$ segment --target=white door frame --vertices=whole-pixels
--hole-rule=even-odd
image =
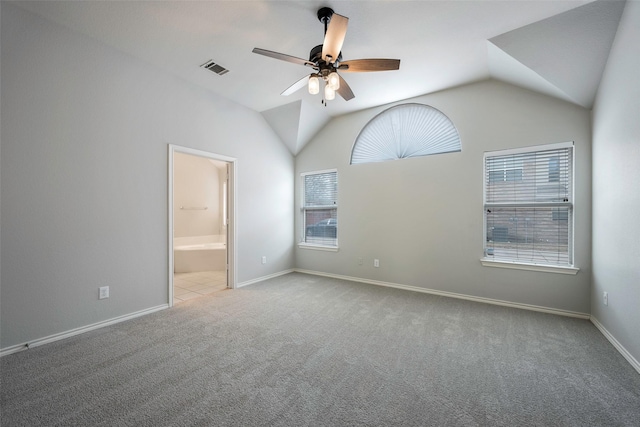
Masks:
[[[173,299],[174,285],[173,281],[174,269],[174,244],[173,240],[174,232],[174,213],[173,209],[174,199],[173,195],[174,185],[174,153],[182,153],[227,162],[229,174],[227,188],[227,208],[228,212],[227,229],[227,286],[232,289],[236,288],[236,265],[235,261],[237,257],[235,216],[236,208],[236,178],[237,160],[231,157],[181,146],[169,144],[168,149],[168,252],[169,265],[168,298],[169,307],[173,306]]]

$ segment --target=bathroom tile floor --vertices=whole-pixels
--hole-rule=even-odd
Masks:
[[[189,299],[195,298],[215,292],[227,289],[226,276],[226,271],[202,271],[204,272],[184,273],[174,273],[174,305]]]

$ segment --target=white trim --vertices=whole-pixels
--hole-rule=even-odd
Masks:
[[[541,264],[531,264],[519,262],[513,262],[502,260],[499,261],[485,258],[481,258],[480,261],[484,267],[491,267],[511,269],[534,271],[572,275],[576,275],[580,269],[576,267],[568,266],[545,265]]]
[[[289,269],[287,270],[286,270],[269,275],[260,277],[258,278],[239,283],[236,285],[236,289],[239,288],[260,282],[267,280],[284,275],[291,273],[295,271],[294,269]]]
[[[591,314],[572,311],[513,302],[506,301],[455,293],[413,286],[354,277],[301,269],[294,269],[296,272],[345,280],[370,284],[430,294],[460,299],[489,304],[540,312],[588,320]]]
[[[590,318],[590,320],[596,327],[605,337],[621,354],[632,366],[640,375],[640,362],[634,358],[632,354],[628,351],[626,349],[593,315]]]
[[[174,247],[173,238],[174,233],[173,226],[174,222],[173,215],[173,192],[174,184],[173,163],[174,153],[181,153],[212,159],[225,162],[229,165],[228,172],[229,172],[227,190],[228,203],[227,246],[227,253],[228,269],[227,274],[228,288],[234,289],[236,287],[237,267],[236,219],[236,187],[237,159],[227,156],[182,146],[172,144],[168,144],[168,258],[169,262],[168,269],[168,303],[170,307],[173,306],[173,272],[174,268],[173,245]]]
[[[161,305],[149,308],[103,321],[84,326],[31,341],[21,344],[5,348],[0,350],[0,357],[10,354],[25,350],[64,339],[100,328],[126,321],[162,310],[169,308],[168,304]]]
[[[169,308],[173,306],[174,294],[174,244],[173,240],[174,232],[174,211],[173,206],[174,202],[173,197],[174,179],[173,175],[174,165],[174,148],[170,143],[168,146],[168,195],[168,234],[167,238],[168,248],[168,293],[167,295]]]
[[[300,242],[299,244],[298,242],[298,247],[302,249],[307,249],[323,251],[336,252],[338,252],[339,248],[338,246],[326,246],[314,244],[312,244],[304,242]]]

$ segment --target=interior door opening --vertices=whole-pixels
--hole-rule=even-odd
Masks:
[[[233,182],[234,160],[226,157],[211,153],[170,145],[169,196],[169,260],[169,306],[191,299],[235,287],[233,270],[234,260]]]

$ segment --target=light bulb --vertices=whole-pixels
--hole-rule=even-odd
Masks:
[[[333,100],[335,97],[335,90],[332,89],[328,83],[325,87],[325,99],[328,101]]]
[[[311,75],[309,79],[308,86],[309,93],[313,95],[319,93],[320,86],[318,77],[314,75]]]
[[[333,71],[328,75],[328,79],[327,84],[335,91],[339,89],[340,85],[340,80],[339,76],[337,72]]]

